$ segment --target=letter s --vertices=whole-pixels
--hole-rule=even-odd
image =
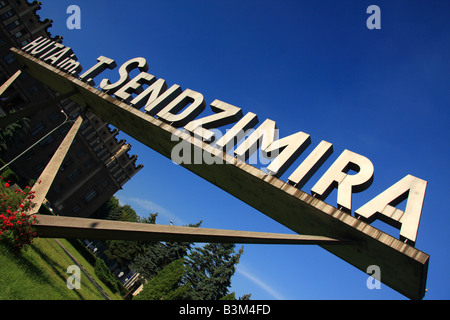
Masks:
[[[130,77],[129,74],[131,70],[138,68],[142,72],[146,72],[149,68],[145,58],[139,57],[126,61],[119,69],[120,79],[116,82],[112,84],[110,83],[109,79],[103,79],[100,84],[101,89],[104,91],[108,91],[109,94],[113,93],[120,89],[124,85],[130,81]]]

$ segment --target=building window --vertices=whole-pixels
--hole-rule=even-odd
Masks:
[[[0,14],[0,19],[4,21],[5,20],[14,15],[13,14],[11,11],[8,11],[6,12],[1,15]]]
[[[24,80],[28,78],[29,76],[28,72],[27,72],[24,70],[23,70],[20,75],[19,78],[19,79],[23,81]]]
[[[27,39],[25,40],[20,43],[21,45],[21,47],[23,47],[27,45],[27,44],[31,42],[31,39]]]
[[[26,161],[30,161],[32,160],[34,155],[35,155],[34,151],[30,150],[27,152],[26,152],[24,156],[23,156]]]
[[[62,172],[71,166],[73,163],[72,159],[70,157],[65,161],[64,161],[60,168],[61,173]]]
[[[57,185],[53,187],[52,188],[53,192],[58,193],[58,194],[61,193],[62,189],[62,185],[60,184]]]
[[[81,173],[78,169],[76,169],[70,173],[67,177],[70,182],[71,182],[78,177]]]
[[[81,148],[77,150],[76,154],[78,158],[80,158],[86,153],[84,148],[82,146]]]
[[[35,172],[39,174],[42,173],[43,169],[44,171],[45,165],[42,163],[37,164],[34,168],[33,168]]]
[[[34,128],[31,133],[32,136],[35,136],[45,128],[45,125],[41,122],[37,124]]]
[[[19,20],[17,20],[13,21],[14,22],[8,24],[7,27],[8,30],[11,30],[15,28],[20,25],[20,24]]]
[[[39,90],[37,86],[38,85],[33,85],[27,88],[27,89],[30,94],[31,95],[32,95],[36,94]]]
[[[86,201],[88,203],[95,199],[97,196],[97,191],[95,189],[91,189],[85,196],[84,198]]]
[[[108,180],[106,179],[104,179],[101,183],[100,185],[101,189],[106,189],[109,185],[110,184]]]
[[[49,118],[51,122],[55,122],[60,118],[61,114],[61,112],[57,111],[55,111],[49,115],[48,118]]]
[[[5,56],[3,58],[7,64],[11,64],[16,61],[16,59],[14,55],[15,54],[9,53],[11,54],[8,54]]]
[[[2,8],[6,6],[6,4],[4,0],[1,0],[0,3],[0,8]]]
[[[85,164],[83,164],[86,169],[88,169],[92,167],[93,167],[94,164],[92,159],[88,159],[88,160],[83,163]]]
[[[64,125],[58,129],[59,133],[64,136],[66,135],[69,130],[69,126],[65,125]]]
[[[74,214],[78,213],[81,209],[81,207],[77,205],[74,207],[73,207],[72,211]]]
[[[17,39],[23,36],[26,32],[26,31],[27,30],[23,29],[21,30],[14,35],[16,38]]]
[[[45,148],[49,146],[54,140],[54,139],[53,135],[50,135],[48,136],[40,142],[40,146],[43,148]]]

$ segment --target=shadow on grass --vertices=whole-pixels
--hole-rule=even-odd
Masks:
[[[42,260],[44,260],[54,273],[56,275],[62,280],[65,285],[67,279],[65,278],[69,276],[69,275],[65,273],[62,273],[62,271],[54,266],[54,261],[38,248],[35,246],[33,246],[33,250],[39,255]],[[80,299],[84,299],[80,293],[76,290],[72,290]],[[67,290],[70,290],[70,289],[67,288]],[[49,279],[48,276],[47,279]]]
[[[48,274],[41,268],[36,265],[36,262],[34,262],[26,255],[30,253],[29,251],[33,251],[48,265],[50,269],[49,271],[52,272],[63,281],[64,285],[66,282],[65,274],[64,276],[54,265],[56,263],[50,258],[40,249],[36,246],[32,245],[26,249],[25,248],[26,252],[18,253],[13,252],[9,247],[5,245],[0,243],[0,252],[7,256],[18,265],[19,265],[26,275],[34,282],[44,284],[54,288],[54,282]],[[42,296],[44,297],[35,297],[36,300],[41,300],[52,299],[49,297]],[[75,290],[76,295],[78,295],[80,299],[84,299],[83,298],[80,293]],[[63,297],[62,296],[59,298],[70,298],[66,295]],[[34,298],[24,298],[32,300]],[[61,290],[57,291],[55,287],[55,293]]]

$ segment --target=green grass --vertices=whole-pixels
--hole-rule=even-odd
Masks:
[[[42,239],[38,238],[33,241],[33,245],[19,254],[12,253],[9,248],[0,243],[0,300],[7,300],[104,300],[105,298],[95,286],[91,283],[83,272],[81,272],[81,288],[77,290],[71,290],[67,288],[66,281],[71,274],[66,273],[67,267],[75,264],[54,239]],[[58,239],[61,243],[75,258],[90,275],[103,289],[106,294],[112,299],[121,299],[120,295],[112,293],[95,275],[93,267],[64,239]]]

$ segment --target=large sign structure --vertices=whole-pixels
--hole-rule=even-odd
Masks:
[[[429,255],[414,248],[427,182],[409,174],[357,210],[352,209],[352,193],[364,191],[369,187],[373,179],[373,165],[368,158],[345,149],[312,188],[311,195],[300,190],[332,153],[332,143],[321,141],[284,183],[280,178],[311,142],[310,136],[302,131],[279,140],[275,122],[267,118],[256,130],[257,116],[253,113],[243,114],[242,109],[219,100],[214,100],[211,104],[212,114],[201,117],[206,105],[201,93],[175,85],[168,88],[166,81],[149,74],[146,59],[139,57],[125,62],[119,69],[119,80],[112,84],[108,78],[100,82],[101,91],[93,87],[94,79],[105,70],[116,68],[115,61],[101,55],[95,65],[79,76],[81,69],[71,49],[44,38],[39,38],[20,49],[12,48],[13,53],[31,75],[63,95],[71,95],[71,99],[144,144],[210,182],[301,235],[321,236],[347,240],[345,245],[319,244],[325,249],[365,272],[369,265],[377,264],[382,272],[382,282],[410,298],[420,299],[424,296]],[[369,225],[375,218],[381,218],[400,229],[400,240]],[[264,171],[245,162],[259,149],[272,160]],[[333,207],[322,200],[336,187],[338,208]],[[227,125],[233,125],[224,135],[213,129]],[[407,201],[405,211],[395,207],[403,200]],[[131,80],[129,74],[135,68],[141,72]]]

